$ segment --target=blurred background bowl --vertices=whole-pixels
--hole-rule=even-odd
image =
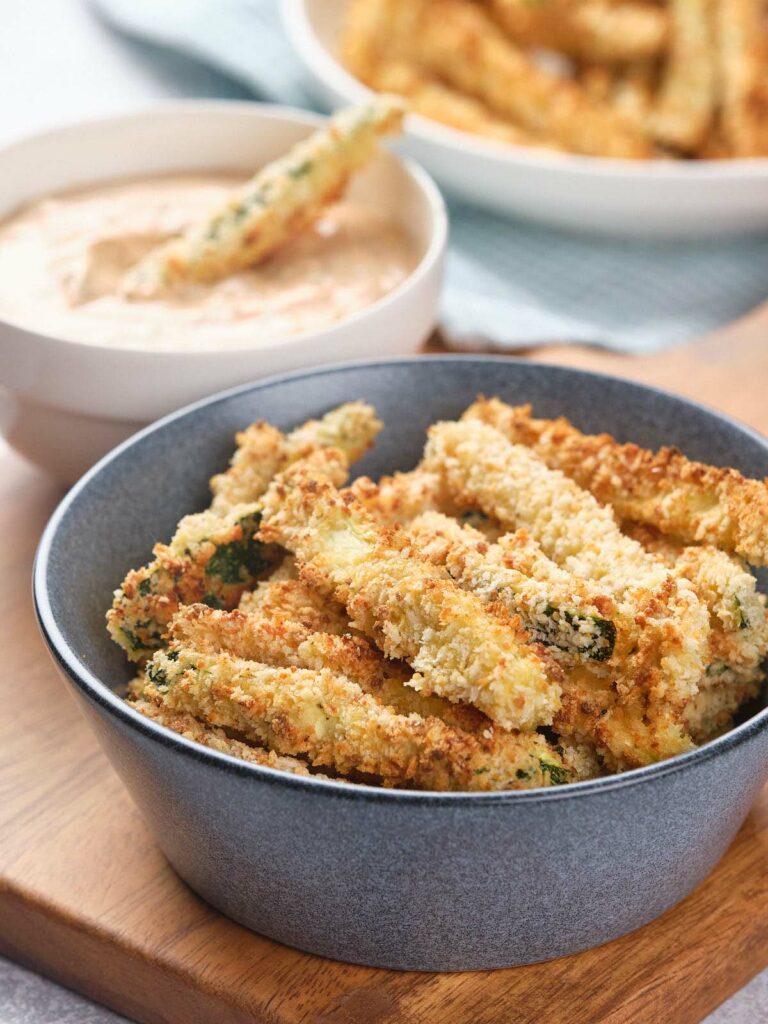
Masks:
[[[0,428],[12,447],[63,481],[72,482],[101,455],[142,426],[180,406],[233,384],[283,371],[346,359],[415,353],[435,326],[448,224],[442,198],[427,173],[385,150],[350,183],[349,195],[386,214],[405,231],[417,251],[418,265],[401,285],[373,305],[324,329],[269,342],[261,338],[253,348],[213,349],[191,352],[97,346],[45,334],[0,319]],[[251,174],[325,121],[315,114],[246,102],[184,101],[152,108],[141,113],[76,124],[15,143],[0,151],[0,219],[25,203],[61,191],[110,180],[171,172],[227,170]]]
[[[403,148],[456,196],[489,209],[562,228],[624,238],[663,239],[699,239],[758,233],[768,229],[768,158],[709,160],[665,160],[631,161],[549,152],[496,142],[453,129],[418,115],[410,115]],[[319,99],[328,107],[364,101],[372,92],[341,65],[338,54],[341,29],[349,0],[282,0],[283,20],[294,47],[306,69]]]

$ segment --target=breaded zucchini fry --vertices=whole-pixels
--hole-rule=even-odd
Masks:
[[[717,11],[717,41],[722,108],[721,117],[723,133],[731,155],[744,157],[768,155],[768,30],[764,0],[715,0]]]
[[[299,462],[275,480],[265,495],[261,537],[281,543],[296,555],[302,577],[322,589],[329,590],[347,607],[353,625],[374,639],[388,657],[407,660],[416,671],[410,685],[426,693],[434,693],[457,702],[472,703],[504,728],[530,728],[550,723],[559,703],[558,671],[529,643],[515,616],[503,623],[486,611],[477,597],[461,590],[444,570],[409,556],[407,536],[394,529],[382,528],[351,495],[341,495],[321,472]]]
[[[129,572],[120,588],[115,591],[112,607],[107,614],[107,628],[114,641],[124,648],[130,660],[141,661],[161,645],[169,622],[180,606],[197,602],[220,608],[236,608],[242,594],[278,562],[283,554],[273,545],[266,545],[256,537],[260,524],[260,513],[255,505],[238,505],[223,518],[209,511],[183,518],[170,544],[158,544],[153,548],[154,560],[146,566]]]
[[[170,636],[179,646],[209,653],[227,653],[242,659],[263,662],[281,667],[293,667],[317,670],[326,668],[355,682],[365,691],[401,714],[417,713],[423,717],[437,717],[454,727],[475,733],[491,731],[494,727],[487,717],[473,707],[451,703],[439,697],[423,695],[405,684],[411,673],[404,664],[387,660],[364,638],[347,634],[341,635],[305,627],[283,613],[273,611],[270,615],[260,612],[245,615],[240,611],[222,612],[196,605],[180,610],[170,626]]]
[[[691,461],[674,448],[664,448],[655,453],[632,444],[619,444],[608,434],[584,435],[566,419],[538,420],[531,418],[529,406],[511,407],[495,399],[477,401],[464,415],[496,427],[513,443],[529,445],[552,469],[558,469],[592,493],[600,502],[612,505],[620,519],[645,523],[689,543],[709,544],[735,554],[756,565],[768,565],[768,483],[746,478],[734,469],[723,469]]]
[[[488,790],[540,786],[571,779],[560,757],[539,734],[503,734],[487,739],[453,729],[438,719],[396,714],[347,678],[328,671],[273,667],[223,654],[210,654],[174,648],[156,653],[148,667],[148,675],[170,709],[188,712],[214,726],[232,729],[249,740],[290,756],[306,756],[314,766],[331,766],[340,773],[359,772],[379,777],[386,785],[408,785],[437,790]]]
[[[491,8],[496,19],[513,40],[524,45],[558,50],[582,61],[602,63],[625,63],[659,56],[665,48],[668,32],[668,19],[666,10],[653,4],[626,0],[616,3],[609,0],[536,0],[491,0]]]
[[[555,149],[561,149],[554,141],[542,138],[534,133],[495,115],[483,102],[446,85],[438,79],[408,61],[389,61],[376,66],[365,80],[366,84],[380,91],[395,93],[407,97],[410,110],[421,115],[456,129],[508,144]]]
[[[140,698],[129,703],[142,714],[185,738],[222,753],[262,766],[299,775],[328,778],[318,772],[310,772],[308,766],[298,758],[285,755],[229,737],[223,729],[206,724],[187,712],[176,711],[147,699]],[[156,688],[150,683],[150,691],[157,692]]]
[[[706,140],[715,114],[716,94],[716,76],[714,18],[716,0],[670,0],[670,54],[662,74],[658,100],[648,119],[649,130],[662,145],[687,153],[694,153]]]
[[[416,518],[408,527],[408,533],[422,557],[446,567],[451,577],[463,588],[477,595],[484,604],[501,607],[520,615],[526,628],[538,642],[564,652],[576,660],[608,661],[613,653],[616,637],[616,627],[610,616],[614,610],[610,598],[601,598],[599,608],[581,582],[552,562],[539,550],[532,555],[538,564],[549,563],[536,574],[529,574],[515,567],[514,559],[505,560],[505,547],[489,544],[480,532],[438,512],[427,512]],[[539,548],[528,536],[525,540],[529,547]]]
[[[598,504],[594,497],[558,471],[549,469],[541,458],[524,446],[511,444],[501,432],[477,420],[467,419],[461,422],[437,424],[431,428],[424,460],[426,467],[442,473],[456,501],[478,506],[511,528],[525,527],[550,558],[576,576],[593,581],[616,602],[619,612],[636,620],[643,648],[658,652],[658,673],[651,690],[655,697],[681,706],[696,690],[697,681],[704,671],[709,628],[707,614],[687,581],[676,579],[662,563],[645,552],[641,545],[622,534],[611,510]]]
[[[333,447],[342,451],[350,464],[360,458],[369,448],[382,427],[373,407],[361,401],[343,404],[331,410],[319,420],[310,420],[286,435],[263,421],[258,421],[236,436],[237,449],[227,471],[212,478],[210,484],[214,496],[211,507],[213,511],[224,515],[235,503],[254,502],[263,494],[272,478],[289,464],[320,447]]]
[[[486,103],[490,109],[527,129],[578,153],[623,158],[642,159],[652,155],[652,147],[642,133],[606,106],[593,103],[577,84],[557,77],[541,68],[524,52],[508,39],[479,5],[465,0],[412,0],[407,4],[410,20],[403,38],[397,44],[408,58],[444,79],[451,85]]]
[[[256,264],[311,225],[326,206],[341,197],[351,176],[376,154],[378,140],[384,135],[399,132],[405,108],[400,99],[381,96],[362,106],[345,109],[335,114],[328,125],[294,146],[287,155],[269,164],[233,195],[226,205],[213,211],[206,221],[192,224],[181,237],[173,239],[152,252],[131,271],[125,281],[125,293],[135,298],[153,297],[180,281],[207,281],[223,277]]]
[[[710,619],[709,655],[706,680],[721,673],[725,667],[742,681],[759,676],[761,663],[768,653],[768,619],[765,596],[757,591],[757,581],[740,559],[711,546],[687,546],[645,525],[624,523],[622,529],[668,565],[676,574],[690,581],[698,597],[708,608]]]

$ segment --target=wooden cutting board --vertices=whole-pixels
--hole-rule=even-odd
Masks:
[[[764,791],[728,854],[709,879],[682,904],[642,930],[601,948],[551,963],[488,973],[441,975],[400,974],[330,962],[275,945],[226,920],[194,895],[172,872],[55,672],[34,625],[29,582],[34,549],[46,519],[62,493],[52,482],[10,454],[0,458],[0,839],[0,951],[146,1024],[228,1024],[232,1022],[357,1024],[695,1024],[768,964],[768,790]],[[642,361],[572,349],[550,351],[544,358],[632,376],[701,398],[768,433],[768,307],[697,345]]]

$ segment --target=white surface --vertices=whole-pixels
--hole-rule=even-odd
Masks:
[[[159,72],[147,55],[115,39],[91,19],[78,0],[25,0],[3,5],[3,30],[0,34],[0,93],[6,101],[0,106],[0,140],[6,141],[22,134],[74,118],[129,109],[143,100],[171,98],[181,94],[242,96],[246,93],[228,80],[186,61],[176,61],[173,75]],[[0,959],[0,1024],[122,1024],[124,1019],[41,977]],[[764,1024],[768,1019],[768,970],[707,1018],[706,1024]],[[200,1019],[199,1024],[217,1024]]]
[[[436,324],[448,224],[443,199],[427,175],[420,169],[384,151],[352,181],[347,194],[387,215],[407,233],[420,262],[401,285],[372,305],[325,328],[274,341],[257,338],[255,346],[178,352],[136,348],[103,347],[61,339],[0,321],[0,428],[14,448],[67,483],[76,480],[93,462],[142,425],[216,391],[254,379],[331,362],[409,354],[417,351]],[[324,121],[319,115],[262,105],[196,101],[153,107],[151,112],[94,120],[52,131],[12,144],[0,153],[1,215],[34,198],[89,182],[141,175],[220,168],[245,173],[279,156]]]
[[[437,179],[465,199],[496,210],[559,227],[614,236],[653,239],[719,237],[728,234],[752,234],[768,228],[768,159],[717,161],[624,161],[540,152],[480,139],[414,115],[404,150],[424,165]],[[323,100],[336,105],[363,100],[371,92],[345,70],[336,59],[340,23],[350,0],[282,0],[286,26],[295,48],[308,69]]]

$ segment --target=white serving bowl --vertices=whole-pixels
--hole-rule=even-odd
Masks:
[[[102,347],[43,334],[0,319],[0,428],[12,447],[65,482],[71,482],[110,448],[145,424],[181,406],[226,387],[276,373],[352,358],[381,357],[415,352],[435,326],[448,222],[442,199],[431,178],[414,165],[385,151],[352,181],[348,194],[389,215],[406,231],[418,253],[418,265],[399,287],[367,308],[326,328],[246,348],[172,352],[131,348]],[[0,153],[0,219],[35,198],[92,183],[169,172],[231,170],[247,174],[282,153],[324,121],[321,117],[292,109],[245,103],[196,101],[157,106],[140,113],[69,126],[13,144]]]
[[[498,143],[444,126],[417,115],[410,116],[403,150],[423,164],[443,186],[458,196],[492,210],[567,229],[619,237],[655,239],[697,239],[768,231],[768,158],[708,161],[631,161],[553,153]],[[358,102],[370,95],[370,90],[345,70],[337,57],[341,25],[349,0],[283,0],[283,19],[296,52],[305,65],[320,99],[330,106]]]

